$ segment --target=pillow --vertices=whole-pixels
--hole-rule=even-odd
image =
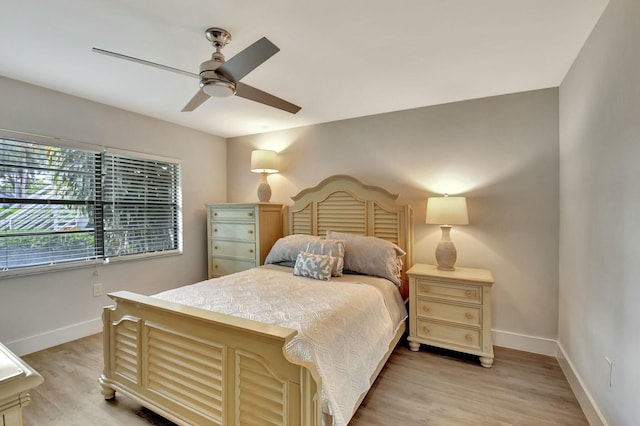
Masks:
[[[307,253],[308,252],[301,252],[298,256],[295,264],[293,274],[298,276],[309,277],[314,279],[327,281],[330,279],[332,271],[336,262],[336,258],[332,256]]]
[[[297,259],[299,253],[305,250],[309,242],[315,240],[319,239],[319,237],[310,235],[300,234],[296,234],[283,237],[277,240],[266,257],[265,264],[273,264],[277,263],[286,265],[286,262],[291,262],[290,266],[292,266]]]
[[[406,254],[400,247],[388,241],[372,236],[367,236],[331,231],[327,231],[326,235],[328,239],[334,239],[343,240],[345,248],[344,263],[344,269],[357,273],[382,277],[387,279],[399,286],[401,285],[401,277],[402,263],[400,258]]]
[[[332,256],[336,258],[336,262],[332,271],[332,276],[338,277],[343,275],[344,256],[345,250],[344,241],[331,239],[317,239],[309,242],[305,251],[309,253]]]

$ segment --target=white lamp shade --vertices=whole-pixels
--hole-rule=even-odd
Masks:
[[[465,197],[453,197],[446,196],[442,197],[429,197],[427,201],[426,224],[452,225],[465,225],[469,224],[468,217],[466,199]]]
[[[278,166],[278,157],[276,151],[264,150],[254,150],[251,154],[251,171],[257,173],[276,173],[279,171]]]

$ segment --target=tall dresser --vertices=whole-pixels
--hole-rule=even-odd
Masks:
[[[277,239],[281,238],[283,233],[282,210],[282,204],[262,203],[238,204],[208,204],[208,219],[207,223],[208,245],[208,277],[213,278],[249,269],[263,264],[269,251]]]

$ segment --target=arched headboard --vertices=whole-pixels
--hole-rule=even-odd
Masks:
[[[396,202],[398,195],[376,186],[367,185],[348,175],[335,175],[325,179],[317,185],[303,190],[292,198],[293,205],[285,207],[285,234],[303,234],[324,236],[328,230],[378,237],[393,242],[402,248],[407,254],[404,259],[403,275],[413,264],[413,230],[412,211],[409,205],[398,205]]]

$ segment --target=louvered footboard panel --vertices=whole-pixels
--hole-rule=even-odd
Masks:
[[[238,399],[237,404],[238,409],[237,418],[240,425],[271,425],[276,426],[288,424],[285,402],[288,398],[286,386],[286,382],[278,377],[270,368],[253,355],[245,352],[236,352],[236,363],[237,379],[236,383]]]
[[[137,384],[138,382],[138,353],[137,349],[138,345],[138,337],[139,323],[136,319],[126,318],[115,325],[115,333],[114,372]]]
[[[144,328],[147,332],[147,356],[146,387],[172,400],[188,406],[217,424],[223,424],[224,386],[224,346],[182,335],[149,324]]]

